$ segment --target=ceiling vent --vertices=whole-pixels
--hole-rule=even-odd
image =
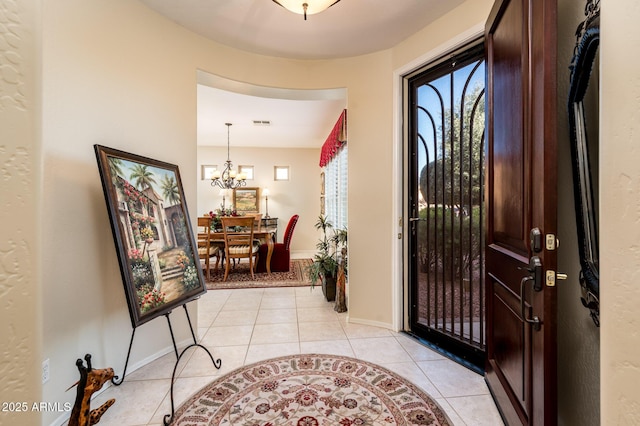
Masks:
[[[253,120],[254,127],[255,126],[270,126],[271,124],[270,120]]]

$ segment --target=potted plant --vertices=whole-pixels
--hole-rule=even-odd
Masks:
[[[348,277],[348,260],[347,239],[348,235],[346,229],[340,229],[335,231],[331,239],[335,246],[335,253],[337,254],[338,266],[336,281],[336,300],[334,310],[339,313],[347,311],[346,300],[346,285]]]
[[[323,293],[327,301],[331,301],[335,300],[336,290],[336,276],[338,268],[338,259],[333,245],[328,233],[334,226],[328,221],[324,215],[320,215],[315,225],[316,229],[322,231],[322,236],[316,247],[319,251],[314,255],[312,263],[306,268],[311,281],[312,288],[321,281]]]

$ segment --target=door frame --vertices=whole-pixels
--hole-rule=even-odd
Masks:
[[[392,186],[392,199],[394,203],[392,218],[396,226],[392,228],[390,240],[395,242],[392,248],[392,254],[394,261],[392,265],[392,326],[394,331],[409,330],[408,281],[408,259],[404,258],[408,251],[408,241],[405,237],[409,231],[408,222],[404,219],[410,217],[407,207],[407,191],[409,179],[406,155],[408,147],[408,123],[407,116],[409,112],[405,105],[408,91],[408,76],[424,66],[449,52],[460,48],[484,36],[484,20],[467,30],[394,71],[393,77],[393,166],[392,175],[396,184]]]
[[[407,187],[406,198],[403,202],[407,204],[408,217],[414,217],[418,216],[418,211],[410,211],[410,202],[417,203],[415,199],[410,199],[419,192],[419,185],[416,179],[420,180],[420,169],[415,169],[416,164],[409,164],[418,154],[416,134],[419,133],[416,113],[419,97],[417,89],[444,78],[453,78],[454,73],[477,63],[485,60],[485,54],[484,37],[478,37],[471,42],[449,51],[423,66],[415,72],[405,76],[407,83],[407,98],[405,102],[407,111],[407,139],[405,145],[406,150],[405,155],[407,163]],[[480,346],[464,341],[459,331],[450,330],[450,334],[431,323],[427,324],[421,323],[419,319],[419,310],[416,305],[421,292],[418,288],[418,265],[411,265],[412,261],[417,262],[416,258],[412,255],[411,250],[418,250],[423,243],[418,237],[418,227],[423,226],[429,226],[427,222],[414,222],[411,226],[407,223],[407,232],[405,236],[406,250],[406,269],[408,277],[406,281],[407,297],[407,330],[413,335],[438,348],[438,350],[457,360],[457,362],[483,375],[485,360],[484,346],[481,341]],[[445,108],[451,108],[451,112],[460,110],[460,104],[450,104],[449,101],[455,101],[443,93]],[[435,139],[439,141],[437,151],[447,146],[452,149],[443,134]],[[451,306],[449,301],[462,309],[466,307],[443,297],[443,305],[439,307],[446,310]],[[442,279],[439,284],[433,284],[439,288],[445,285],[444,271],[434,274]],[[459,135],[460,150],[467,149],[467,145],[462,135]],[[450,277],[451,285],[462,285],[461,278]],[[453,322],[453,312],[448,312],[442,319]],[[445,226],[449,221],[448,215],[442,218],[441,226]],[[484,308],[481,307],[482,327],[485,323],[484,314]],[[466,121],[461,121],[464,125],[463,133],[470,130],[466,125]],[[456,324],[463,322],[472,325],[465,320],[456,318]],[[480,234],[484,232],[484,223],[480,223]],[[483,276],[478,283],[474,281],[474,285],[482,285]],[[451,257],[447,257],[448,261],[452,261],[454,256],[451,252]],[[484,307],[484,297],[479,296]],[[442,175],[444,179],[448,181],[448,175]],[[483,330],[478,335],[473,337],[482,337]],[[457,125],[453,132],[457,134],[458,130]],[[457,158],[452,158],[452,163],[456,163]],[[450,218],[461,226],[457,219]],[[479,238],[484,241],[483,234]],[[481,63],[478,67],[485,67]],[[464,105],[466,100],[461,99]]]

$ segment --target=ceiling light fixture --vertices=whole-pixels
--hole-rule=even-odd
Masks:
[[[224,123],[227,127],[227,141],[228,151],[227,160],[223,171],[221,172],[217,170],[213,172],[211,186],[215,187],[216,186],[222,189],[234,189],[246,185],[246,176],[242,173],[236,173],[233,169],[229,154],[230,150],[229,134],[229,130],[232,123]]]
[[[307,20],[307,16],[321,12],[327,9],[340,1],[341,0],[272,0],[272,1],[294,13],[303,14],[305,20]]]

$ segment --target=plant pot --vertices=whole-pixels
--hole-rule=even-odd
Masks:
[[[324,275],[322,282],[322,288],[323,294],[328,302],[335,301],[336,293],[336,277],[329,275],[328,276]]]

